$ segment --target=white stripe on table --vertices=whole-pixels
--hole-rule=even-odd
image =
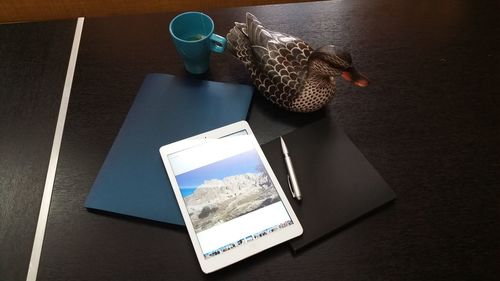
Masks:
[[[26,281],[35,281],[37,276],[38,269],[43,243],[48,216],[58,160],[63,133],[66,116],[71,90],[78,52],[83,26],[84,18],[80,17],[77,21],[71,53],[68,65],[64,87],[56,127],[47,174],[38,219],[34,240],[28,271]]]

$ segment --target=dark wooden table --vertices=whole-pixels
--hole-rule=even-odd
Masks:
[[[60,153],[37,280],[447,280],[498,280],[500,264],[499,228],[500,184],[500,30],[497,1],[434,1],[354,0],[254,7],[206,11],[216,22],[216,33],[225,34],[235,21],[242,21],[246,10],[254,13],[269,28],[300,36],[315,47],[332,43],[350,50],[358,68],[372,80],[367,89],[355,88],[339,80],[339,93],[329,107],[312,114],[294,114],[276,108],[259,96],[255,97],[248,119],[261,143],[321,118],[334,118],[399,196],[395,203],[294,255],[285,244],[210,275],[201,273],[185,228],[114,216],[89,213],[82,205],[146,73],[154,72],[186,75],[168,35],[167,27],[174,14],[167,14],[85,19]],[[0,280],[25,280],[33,241],[76,22],[70,21],[0,25]],[[250,84],[248,74],[240,63],[227,54],[213,55],[210,72],[200,78]]]

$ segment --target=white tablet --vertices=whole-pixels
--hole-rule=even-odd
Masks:
[[[161,147],[160,152],[169,178],[203,273],[212,272],[302,234],[303,230],[284,193],[250,128],[247,122],[241,121]]]

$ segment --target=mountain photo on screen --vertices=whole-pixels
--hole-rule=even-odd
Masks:
[[[177,181],[179,186],[195,231],[200,232],[272,204],[281,201],[278,194],[256,151],[250,150],[187,172],[176,176]]]

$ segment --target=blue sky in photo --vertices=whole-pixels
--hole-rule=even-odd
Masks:
[[[176,176],[177,181],[181,191],[182,196],[185,197],[193,193],[198,186],[202,184],[205,180],[216,179],[223,179],[224,177],[247,173],[257,173],[257,168],[261,162],[256,151],[255,150],[251,150],[223,160],[222,160]]]

